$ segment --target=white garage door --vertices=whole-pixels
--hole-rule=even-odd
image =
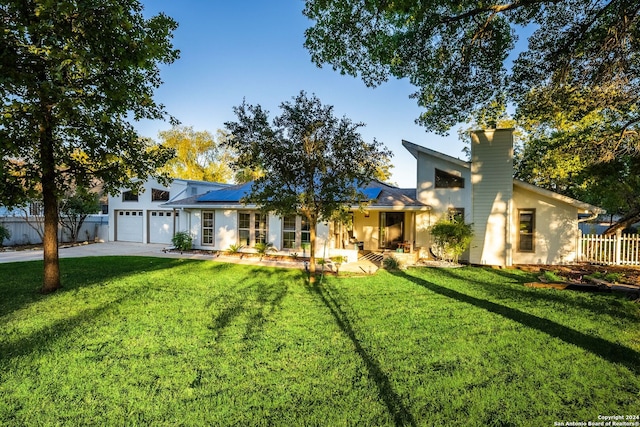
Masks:
[[[170,244],[173,236],[174,221],[173,212],[171,211],[149,211],[149,243],[159,243]]]
[[[117,219],[115,240],[119,241],[138,242],[142,243],[143,227],[143,212],[136,210],[121,210],[117,212]]]

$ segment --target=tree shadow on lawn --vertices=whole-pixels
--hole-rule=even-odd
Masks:
[[[134,257],[107,256],[103,257],[69,258],[60,260],[62,288],[54,293],[45,295],[38,292],[42,284],[42,261],[36,261],[0,264],[0,295],[0,318],[21,308],[32,303],[48,299],[63,293],[93,286],[101,286],[111,281],[146,272],[167,270],[193,262],[204,262],[196,260],[174,259],[151,257]]]
[[[273,313],[281,307],[283,300],[288,292],[287,282],[275,280],[281,279],[283,274],[291,275],[293,280],[302,273],[289,271],[264,268],[253,268],[243,277],[237,280],[245,285],[232,294],[228,293],[223,294],[221,298],[210,299],[207,303],[207,307],[222,306],[222,310],[213,316],[212,323],[208,328],[216,333],[216,342],[224,336],[224,330],[237,318],[244,315],[248,316],[247,324],[242,339],[246,342],[249,349],[260,337],[264,328],[264,324]]]
[[[307,288],[311,294],[320,298],[323,303],[331,313],[340,329],[347,335],[354,345],[356,352],[360,357],[368,370],[369,376],[377,386],[379,396],[383,401],[394,420],[395,426],[406,426],[404,425],[417,426],[416,421],[410,411],[403,403],[401,398],[393,388],[389,378],[382,369],[378,361],[373,358],[362,345],[355,332],[347,315],[341,308],[338,302],[324,286],[316,284],[307,285]]]
[[[0,286],[0,295],[8,297],[9,303],[0,303],[0,317],[10,313],[32,303],[52,298],[65,292],[71,292],[78,289],[85,288],[108,286],[109,281],[146,272],[153,272],[186,266],[191,263],[201,263],[207,261],[158,258],[148,257],[103,257],[110,262],[112,267],[98,270],[86,271],[84,262],[87,258],[72,258],[61,260],[72,265],[66,272],[81,271],[85,274],[77,280],[53,294],[43,295],[37,292],[30,286],[22,286],[12,292],[11,286],[3,282]],[[138,298],[149,290],[149,286],[137,286],[117,289],[112,300],[93,308],[88,308],[75,315],[55,321],[15,341],[0,342],[0,361],[7,360],[26,355],[38,350],[46,350],[48,346],[63,338],[74,330],[80,328],[124,302],[133,298]],[[225,269],[225,264],[212,265],[213,275],[217,269]],[[1,267],[11,264],[0,264],[0,274],[4,274]],[[38,268],[42,268],[42,262],[37,260]],[[241,282],[246,277],[239,277]]]
[[[4,343],[0,342],[0,363],[31,354],[37,351],[48,351],[50,345],[63,338],[74,330],[80,328],[84,325],[93,321],[100,316],[108,312],[130,298],[134,298],[139,294],[145,291],[143,288],[136,287],[131,289],[123,295],[111,301],[105,303],[97,307],[84,310],[73,316],[56,321],[15,341],[10,341]]]
[[[569,305],[604,314],[623,320],[637,321],[638,317],[627,311],[620,310],[621,302],[612,303],[611,299],[602,297],[613,295],[609,293],[589,293],[590,298],[584,298],[584,295],[574,295],[577,291],[531,288],[524,288],[524,284],[534,278],[515,274],[507,269],[482,269],[486,273],[493,274],[509,280],[504,286],[497,286],[493,283],[476,280],[464,274],[464,271],[451,271],[454,269],[439,269],[440,272],[458,280],[469,281],[483,288],[488,294],[497,298],[510,298],[516,300],[526,299],[565,305]]]
[[[597,337],[591,336],[562,325],[550,320],[526,313],[516,309],[465,294],[403,272],[392,272],[395,276],[412,282],[431,291],[449,298],[475,306],[519,323],[529,328],[534,329],[559,339],[569,344],[573,344],[598,356],[612,363],[620,364],[626,367],[635,374],[640,374],[640,354],[631,348]],[[451,275],[460,281],[462,278]]]

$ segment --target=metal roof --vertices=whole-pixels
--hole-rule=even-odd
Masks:
[[[250,192],[253,182],[244,184],[234,185],[218,189],[215,189],[203,194],[169,202],[163,205],[179,208],[180,207],[186,208],[227,207],[237,208],[242,205],[241,200]],[[359,190],[365,195],[365,200],[370,203],[368,208],[383,207],[429,208],[428,205],[420,202],[415,199],[416,189],[402,189],[385,184],[377,181],[373,181],[366,187]]]
[[[210,191],[196,198],[195,202],[238,202],[248,194],[251,190],[252,182],[249,183],[231,186],[220,189]]]

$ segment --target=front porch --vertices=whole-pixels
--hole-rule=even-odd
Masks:
[[[379,210],[357,211],[352,212],[349,219],[343,223],[334,223],[330,228],[332,256],[339,255],[344,255],[350,260],[369,259],[380,265],[385,257],[393,256],[406,265],[411,265],[416,263],[422,251],[416,244],[416,225],[418,221],[417,216],[420,212],[409,210]]]

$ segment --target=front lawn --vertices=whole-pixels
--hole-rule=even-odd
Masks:
[[[344,278],[326,277],[321,285],[309,288],[301,271],[263,268],[203,261],[132,257],[61,259],[65,289],[49,296],[39,295],[42,262],[0,264],[0,425],[481,425],[552,425],[556,422],[598,421],[598,415],[640,415],[640,308],[620,296],[525,288],[522,283],[534,278],[518,270],[464,269],[414,269],[397,273],[380,272],[374,276]]]

